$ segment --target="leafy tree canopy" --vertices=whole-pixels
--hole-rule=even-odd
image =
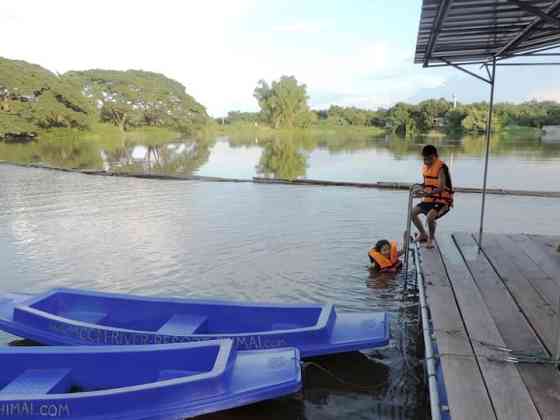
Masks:
[[[74,128],[87,128],[90,121],[89,117],[92,109],[87,101],[76,87],[66,83],[57,75],[39,66],[22,61],[0,58],[0,121],[0,138],[8,138],[14,136],[23,136],[34,137],[40,129],[45,129],[57,127]]]
[[[134,70],[122,71],[106,70],[71,71],[64,75],[64,79],[80,85],[84,95],[92,101],[98,109],[101,120],[110,122],[124,130],[133,127],[150,126],[174,128],[183,132],[190,132],[195,126],[205,124],[208,120],[208,116],[204,107],[191,96],[187,94],[184,86],[180,83],[157,73]]]
[[[295,77],[291,76],[283,76],[277,81],[273,81],[270,86],[265,80],[260,80],[254,91],[254,96],[257,100],[260,107],[263,119],[276,128],[283,128],[304,127],[310,125],[314,118],[311,114],[307,103],[308,99],[305,84],[299,84]]]

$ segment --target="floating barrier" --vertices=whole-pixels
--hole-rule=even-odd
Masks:
[[[297,179],[291,180],[287,179],[255,177],[251,179],[230,178],[190,175],[173,175],[154,173],[148,173],[121,171],[112,171],[56,167],[40,164],[19,164],[0,160],[0,164],[11,165],[15,166],[67,172],[89,175],[123,177],[164,180],[187,181],[222,182],[245,183],[268,184],[303,186],[344,187],[357,188],[364,188],[394,190],[409,190],[413,183],[391,182],[385,182],[383,181],[370,183],[360,182],[351,182],[303,179]],[[488,188],[486,194],[496,195],[519,196],[551,198],[560,198],[560,191],[542,191],[520,190]],[[463,187],[454,187],[455,192],[471,194],[481,194],[483,190],[479,188]]]

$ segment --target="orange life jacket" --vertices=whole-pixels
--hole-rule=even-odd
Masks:
[[[443,190],[435,196],[428,197],[424,197],[423,201],[429,203],[440,203],[445,204],[452,208],[453,204],[453,196],[454,194],[449,172],[445,163],[437,158],[431,166],[424,165],[422,169],[422,173],[424,180],[423,191],[430,194],[434,189],[438,189],[440,187],[439,176],[441,169],[446,171],[446,185]]]
[[[374,248],[370,250],[368,254],[381,270],[389,271],[397,268],[399,264],[398,251],[397,241],[390,241],[391,249],[390,260],[384,256]]]

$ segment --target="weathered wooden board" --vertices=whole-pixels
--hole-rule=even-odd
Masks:
[[[422,249],[422,266],[424,273],[426,288],[426,293],[432,319],[433,333],[436,339],[448,398],[450,412],[452,419],[496,419],[495,415],[475,356],[458,309],[455,300],[447,275],[438,251],[434,250]]]
[[[488,261],[487,257],[482,252],[464,260],[471,274],[476,288],[481,296],[502,340],[498,340],[496,344],[504,343],[509,348],[530,352],[545,352],[544,348],[538,339],[534,329],[501,279]],[[535,407],[527,414],[513,413],[510,418],[534,418],[557,419],[560,412],[560,375],[557,370],[545,365],[527,364],[517,365],[518,371]],[[459,249],[476,247],[476,243],[470,234],[455,234],[454,237]],[[525,404],[527,395],[517,387],[510,392],[510,404],[522,397]],[[470,328],[467,322],[467,327],[472,339],[478,331]],[[472,307],[461,312],[473,311]],[[494,398],[494,392],[490,390],[490,395]],[[534,412],[536,407],[538,413]]]
[[[560,287],[560,260],[551,256],[549,249],[536,241],[531,239],[526,235],[518,234],[516,235],[508,235],[510,239],[516,242],[523,251],[549,276],[554,279]]]
[[[510,254],[511,249],[506,248],[503,243],[505,241],[498,241],[497,235],[487,235],[483,243],[483,250],[489,261],[516,302],[520,309],[533,327],[541,340],[550,354],[554,351],[557,341],[556,325],[557,321],[556,312],[553,308],[535,287],[523,271],[523,265],[527,262],[518,260],[515,255]],[[560,288],[553,283],[551,284],[557,288],[553,291],[557,297]]]
[[[477,356],[481,371],[495,412],[498,419],[537,419],[541,418],[530,394],[518,370],[514,365],[492,361],[487,358],[496,356],[496,352],[482,343],[493,343],[502,346],[506,345],[486,301],[473,278],[451,237],[447,236],[440,236],[438,241],[444,262],[469,336]],[[476,248],[476,244],[465,244],[466,250],[470,245],[469,259],[475,262],[483,256],[477,252],[473,253]]]

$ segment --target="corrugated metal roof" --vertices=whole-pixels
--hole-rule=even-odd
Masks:
[[[517,53],[533,51],[547,47],[560,46],[560,0],[539,1],[501,0],[423,0],[415,57],[415,62],[425,65],[451,63],[485,62],[495,56],[498,58],[510,56]]]

